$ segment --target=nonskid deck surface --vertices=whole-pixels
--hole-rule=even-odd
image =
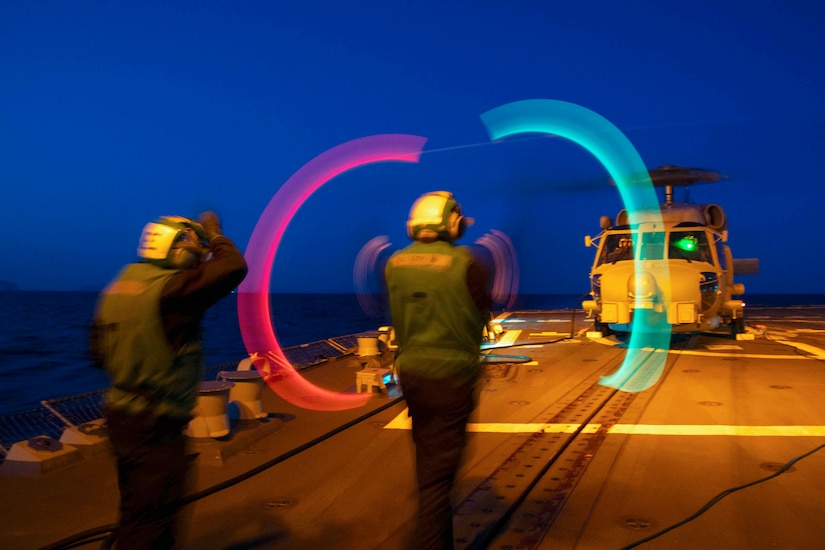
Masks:
[[[812,452],[825,442],[825,310],[816,308],[750,310],[748,321],[753,340],[737,340],[725,333],[674,336],[661,377],[649,390],[629,394],[598,383],[622,364],[628,351],[620,338],[587,339],[588,322],[579,311],[515,312],[502,319],[505,332],[491,353],[508,356],[486,363],[479,404],[470,424],[470,442],[455,491],[456,548],[554,548],[600,549],[639,548],[760,549],[821,547],[825,538],[819,525],[825,506],[820,490],[825,480],[825,450]],[[235,426],[229,438],[196,441],[192,495],[203,495],[186,506],[181,548],[397,549],[405,546],[416,508],[413,449],[401,390],[391,385],[388,393],[374,396],[365,407],[348,411],[314,412],[294,407],[267,389],[265,420]],[[1,549],[65,547],[71,536],[116,522],[117,489],[111,457],[104,451],[64,469],[32,478],[0,476]],[[304,372],[309,381],[328,389],[352,392],[361,357],[346,357]],[[75,547],[97,547],[100,541]]]

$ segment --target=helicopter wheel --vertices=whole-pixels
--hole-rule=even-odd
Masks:
[[[746,332],[745,327],[745,322],[744,317],[740,317],[731,320],[731,333],[734,337],[738,334],[743,334]]]
[[[606,336],[612,333],[611,329],[607,323],[602,323],[597,318],[594,322],[594,331],[601,332],[605,336]]]

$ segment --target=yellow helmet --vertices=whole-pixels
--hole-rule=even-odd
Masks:
[[[201,224],[188,218],[177,216],[164,216],[146,224],[143,229],[137,250],[138,256],[148,262],[163,268],[172,269],[184,269],[195,266],[202,258],[194,251],[200,248],[204,249],[208,248],[206,233]],[[193,231],[196,239],[202,244],[195,243],[190,247],[173,246],[190,238]]]
[[[450,192],[444,191],[435,191],[423,195],[415,201],[410,211],[407,226],[407,231],[410,238],[414,240],[431,239],[438,239],[453,242],[463,235],[467,227],[473,224],[473,219],[464,217],[460,206]]]

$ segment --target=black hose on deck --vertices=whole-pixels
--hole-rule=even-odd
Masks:
[[[342,425],[320,436],[286,452],[244,473],[196,493],[184,497],[173,504],[171,508],[179,508],[233,486],[254,476],[308,449],[396,404],[404,399],[403,395],[373,410]],[[100,540],[106,537],[101,536],[112,532],[117,528],[118,524],[110,524],[81,532],[46,546],[40,550],[65,550]],[[169,513],[169,507],[157,510],[158,515]]]

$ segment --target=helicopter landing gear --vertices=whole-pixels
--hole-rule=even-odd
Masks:
[[[735,337],[739,334],[743,334],[746,332],[745,325],[745,321],[743,316],[741,316],[730,320],[731,335]]]
[[[601,333],[605,336],[611,335],[612,331],[607,323],[602,323],[596,318],[594,322],[593,330]]]

